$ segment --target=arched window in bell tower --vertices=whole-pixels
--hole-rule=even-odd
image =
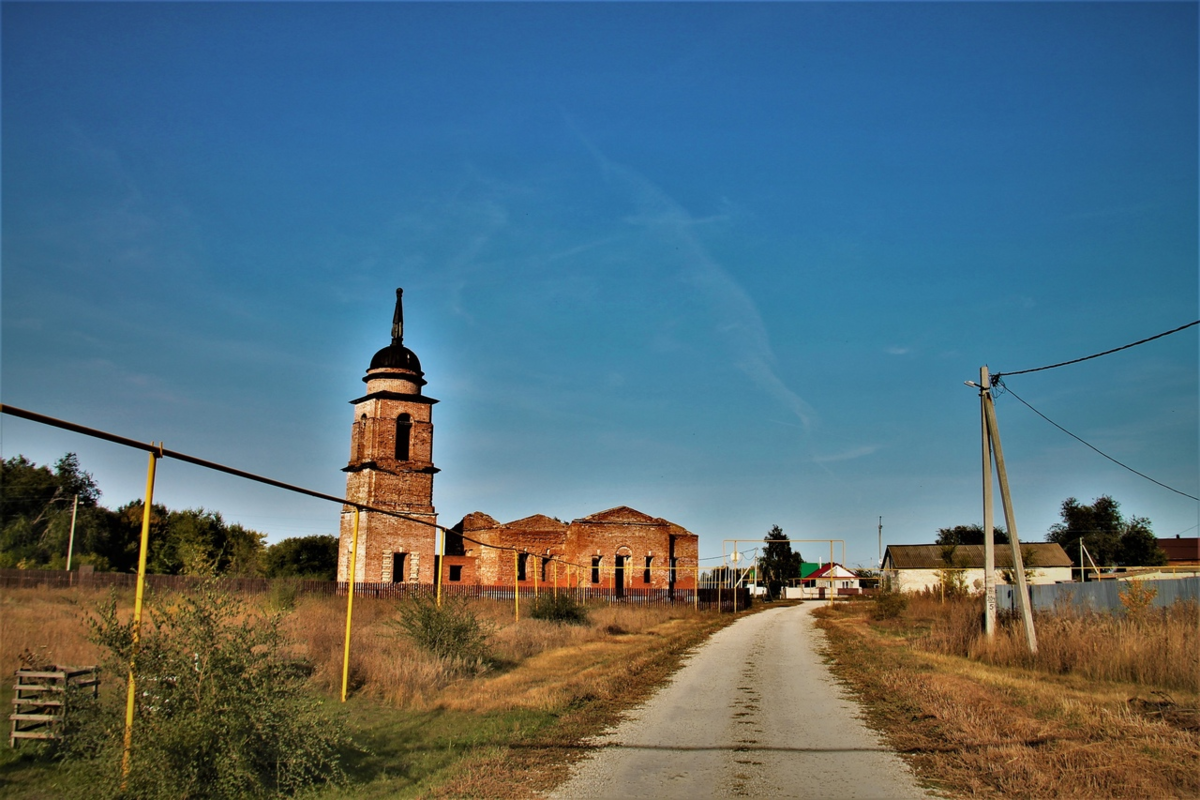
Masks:
[[[357,463],[363,460],[366,443],[366,433],[367,417],[364,412],[353,427],[352,445],[353,451],[353,461]]]
[[[395,448],[395,459],[402,461],[408,461],[410,458],[410,443],[412,423],[410,414],[405,413],[401,413],[397,419],[396,425]]]

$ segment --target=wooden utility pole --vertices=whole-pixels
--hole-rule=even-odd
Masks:
[[[989,443],[993,451],[1012,555],[1012,568],[1014,573],[1019,606],[1023,621],[1030,653],[1037,653],[1037,643],[1019,540],[994,406],[989,386],[982,386],[981,390]]]
[[[983,526],[985,553],[984,586],[985,592],[985,633],[988,639],[994,638],[996,626],[996,605],[995,564],[993,518],[993,484],[991,470],[992,455],[987,418],[987,407],[988,398],[984,395],[990,395],[990,377],[987,365],[980,367],[980,382],[982,453]]]

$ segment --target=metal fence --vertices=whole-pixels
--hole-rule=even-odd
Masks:
[[[1033,609],[1039,611],[1051,611],[1064,605],[1069,605],[1077,610],[1110,611],[1123,609],[1119,594],[1129,589],[1130,581],[1105,580],[1083,583],[1067,583],[1029,586]],[[1139,581],[1143,588],[1154,590],[1153,605],[1157,607],[1168,607],[1179,601],[1200,601],[1200,577],[1176,579]],[[1017,610],[1015,586],[997,586],[997,607],[1002,610]]]

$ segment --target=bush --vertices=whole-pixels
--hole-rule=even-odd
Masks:
[[[245,602],[209,582],[190,596],[177,596],[169,607],[150,607],[137,656],[137,690],[130,773],[124,782],[121,775],[127,667],[133,640],[133,622],[120,619],[112,598],[89,620],[92,641],[104,648],[108,686],[99,699],[71,712],[72,727],[64,751],[67,769],[84,773],[87,796],[134,798],[256,798],[290,796],[306,788],[344,779],[337,750],[350,744],[339,723],[322,714],[318,700],[304,693],[302,673],[286,657],[287,642],[281,632],[282,615],[255,616]]]
[[[877,620],[898,618],[907,609],[908,600],[904,593],[884,585],[874,598],[874,607],[872,611],[872,617]]]
[[[530,614],[531,618],[546,620],[562,624],[587,625],[588,617],[585,607],[570,593],[563,593],[557,594],[549,593],[539,595],[535,600]]]
[[[464,598],[451,596],[444,598],[440,608],[433,597],[413,596],[399,603],[393,625],[420,648],[451,663],[454,668],[464,670],[484,668],[488,660],[488,641],[493,631],[490,625],[479,620]]]

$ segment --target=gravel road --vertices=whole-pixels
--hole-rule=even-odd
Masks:
[[[699,648],[667,685],[609,734],[596,741],[604,747],[573,769],[570,779],[550,795],[556,800],[580,798],[710,798],[723,797],[822,798],[927,798],[901,760],[859,718],[858,705],[841,689],[817,652],[824,636],[809,615],[814,603],[754,613],[719,632]]]

